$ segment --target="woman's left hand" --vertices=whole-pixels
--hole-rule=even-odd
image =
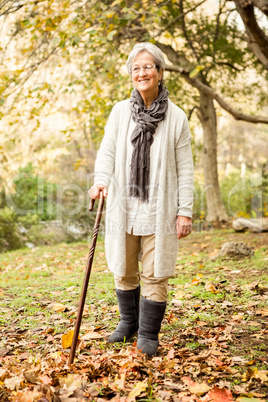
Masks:
[[[178,238],[179,239],[183,238],[187,236],[191,233],[192,229],[192,219],[188,217],[182,216],[177,216],[176,225],[177,234]]]

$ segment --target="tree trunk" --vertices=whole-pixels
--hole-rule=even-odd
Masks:
[[[217,164],[217,119],[213,99],[200,91],[200,105],[198,111],[198,116],[202,125],[203,129],[204,146],[203,149],[203,159],[205,183],[205,190],[207,205],[207,222],[221,222],[229,220],[221,198],[219,186]]]

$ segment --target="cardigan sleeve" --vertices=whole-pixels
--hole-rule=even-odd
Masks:
[[[107,188],[110,184],[112,175],[114,171],[115,164],[116,146],[116,140],[118,129],[118,125],[116,109],[116,104],[112,110],[108,119],[107,123],[105,127],[105,133],[98,152],[95,163],[95,167],[94,184],[98,184],[105,185]]]
[[[176,154],[177,183],[178,201],[178,205],[177,216],[179,215],[188,217],[192,218],[193,203],[194,181],[194,174],[193,159],[191,147],[191,136],[188,121],[186,115],[184,114],[183,124],[181,126],[181,131],[179,137],[177,141],[175,150]]]

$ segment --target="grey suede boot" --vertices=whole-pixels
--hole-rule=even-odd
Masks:
[[[150,357],[155,355],[159,345],[158,336],[160,330],[166,307],[167,303],[165,302],[158,302],[147,299],[142,297],[141,302],[140,314],[138,336],[137,345],[137,349],[146,354]]]
[[[120,321],[115,331],[111,335],[108,339],[108,343],[123,342],[127,342],[137,333],[138,329],[139,312],[140,292],[140,285],[136,289],[132,290],[124,291],[116,289],[116,293],[118,301],[120,316]]]

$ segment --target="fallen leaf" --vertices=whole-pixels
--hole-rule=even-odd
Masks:
[[[208,401],[215,402],[229,402],[233,401],[233,399],[231,391],[227,389],[223,388],[224,389],[214,386],[208,393],[206,396]]]
[[[259,370],[254,374],[254,378],[256,379],[260,379],[263,382],[268,382],[268,371],[260,370],[259,372]]]
[[[66,310],[66,306],[60,303],[56,303],[52,305],[53,310],[57,312],[64,312]]]
[[[209,243],[201,243],[201,247],[203,248],[207,248],[209,245]]]
[[[2,381],[2,382],[7,378],[8,374],[7,370],[5,369],[0,368],[0,381]]]
[[[260,308],[262,309],[257,309],[255,314],[257,315],[268,316],[268,308]]]
[[[249,362],[248,361],[248,360],[245,359],[239,356],[234,356],[232,359],[233,363],[235,364],[239,364],[243,365]]]
[[[39,378],[41,382],[45,385],[48,385],[52,383],[52,379],[46,375],[40,375]]]
[[[13,399],[13,400],[21,402],[26,402],[41,401],[43,396],[43,393],[36,391],[38,390],[29,391],[31,390],[27,390],[25,391],[18,391],[16,394],[15,399]]]
[[[167,359],[169,360],[174,359],[175,353],[175,352],[174,348],[171,348],[168,353],[167,355]]]
[[[74,330],[69,330],[67,334],[64,334],[62,335],[61,344],[64,349],[66,349],[70,347],[71,347],[74,333]]]
[[[175,299],[171,301],[171,303],[176,305],[176,306],[180,307],[184,305],[184,302],[181,300],[180,300]]]
[[[249,336],[254,337],[257,339],[265,339],[264,335],[261,333],[255,333],[257,334],[252,334]]]
[[[256,321],[248,321],[247,324],[252,326],[256,326],[260,327],[261,325],[261,323]]]
[[[258,371],[258,369],[256,368],[248,368],[246,372],[244,373],[242,377],[242,381],[249,381],[250,379],[255,377],[255,375]]]
[[[12,390],[10,391],[17,390],[18,390],[23,382],[23,378],[22,378],[18,376],[16,376],[9,378],[5,379],[4,383],[7,389]]]
[[[245,284],[244,287],[246,289],[252,289],[250,290],[254,289],[258,286],[259,282],[260,281],[255,281],[249,284]]]
[[[26,370],[28,371],[24,371],[23,374],[24,378],[30,383],[33,384],[37,384],[39,382],[38,379],[37,375],[34,371]]]
[[[186,293],[180,290],[178,290],[175,295],[175,298],[178,299],[182,299],[184,296],[185,294]]]
[[[216,356],[222,356],[222,352],[221,352],[218,350],[211,350],[211,355]]]
[[[2,348],[0,348],[0,357],[3,357],[7,355],[10,351],[11,350],[5,347]]]
[[[237,394],[242,395],[246,395],[248,392],[248,387],[245,383],[243,386],[239,385],[234,385],[233,390],[234,393]]]
[[[229,301],[225,300],[221,305],[222,308],[231,307],[233,306],[233,303]]]
[[[95,385],[93,385],[89,387],[87,391],[87,392],[90,396],[94,398],[95,397],[96,397],[100,394],[102,386],[99,387],[99,388]]]
[[[214,257],[218,254],[219,250],[220,249],[216,249],[208,255],[211,257]]]
[[[100,339],[104,338],[102,337],[104,336],[99,333],[95,332],[88,332],[82,336],[81,339],[82,340]]]
[[[242,313],[240,313],[236,315],[232,315],[231,318],[235,321],[239,321],[243,320],[244,316],[244,314]]]
[[[202,274],[198,274],[197,277],[192,280],[192,284],[194,285],[198,285],[200,282],[203,276]]]
[[[83,378],[78,374],[69,373],[66,377],[63,377],[59,378],[59,381],[62,387],[66,386],[65,387],[69,390],[67,391],[72,392],[76,390],[76,388],[80,388],[82,384],[83,380]]]
[[[47,339],[47,343],[50,343],[54,341],[54,337],[52,335],[48,335]]]
[[[57,296],[61,295],[63,292],[64,291],[52,291],[51,294]]]
[[[76,286],[71,286],[67,288],[66,287],[66,292],[71,292],[76,289]]]
[[[126,375],[124,372],[119,378],[117,374],[114,381],[114,384],[118,389],[123,390],[125,389],[125,385]]]
[[[232,269],[227,266],[219,266],[221,267],[216,267],[213,269],[217,270],[232,271]]]
[[[197,325],[203,327],[201,326],[206,326],[207,324],[207,322],[199,321],[197,321]]]
[[[214,284],[211,282],[207,282],[205,286],[205,290],[216,294],[217,293],[219,293],[216,288]]]
[[[144,380],[146,381],[139,382],[137,383],[129,394],[129,397],[132,398],[139,396],[140,394],[148,388],[148,380]]]
[[[212,388],[205,383],[196,383],[193,381],[188,377],[182,377],[181,380],[182,381],[186,384],[190,392],[200,396],[206,393]]]

